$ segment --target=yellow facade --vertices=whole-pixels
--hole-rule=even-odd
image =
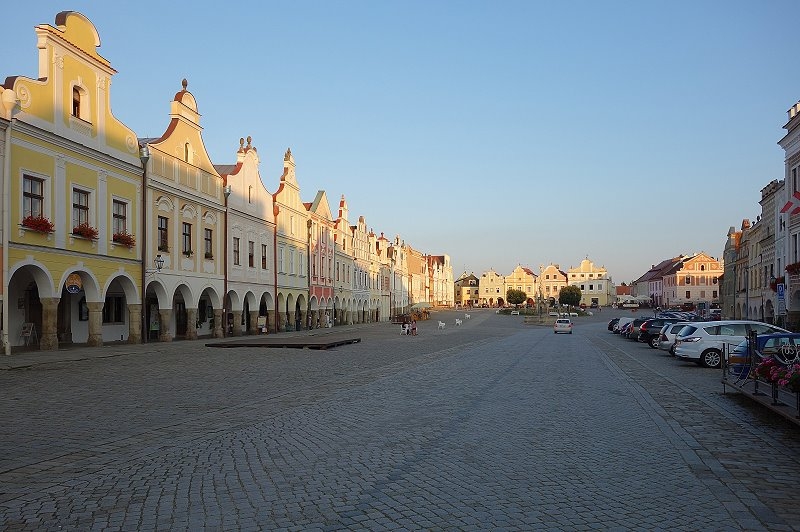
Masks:
[[[589,305],[596,304],[602,306],[610,305],[615,299],[616,290],[611,280],[605,267],[597,267],[588,258],[581,261],[578,267],[568,269],[567,273],[569,285],[579,286],[581,293],[581,304]]]
[[[64,12],[56,16],[56,26],[42,25],[35,27],[39,40],[39,73],[37,79],[15,76],[11,85],[3,88],[2,101],[15,103],[8,111],[11,144],[5,148],[8,160],[4,196],[7,208],[5,244],[9,267],[4,270],[4,285],[8,286],[8,298],[4,298],[3,339],[7,354],[12,346],[27,344],[33,340],[21,333],[31,323],[42,349],[56,349],[60,344],[79,343],[98,345],[111,340],[137,342],[141,340],[141,261],[139,248],[122,246],[113,243],[113,227],[122,225],[134,236],[140,224],[141,170],[135,134],[113,117],[110,107],[110,79],[115,72],[96,50],[100,40],[93,25],[80,13]],[[36,230],[22,225],[28,215],[52,224],[52,231]],[[85,237],[75,233],[75,227],[83,222],[97,233]]]

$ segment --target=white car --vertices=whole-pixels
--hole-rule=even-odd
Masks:
[[[554,317],[558,317],[558,312],[554,311],[550,311],[549,314],[549,316]]]
[[[739,344],[752,330],[758,334],[766,334],[778,332],[790,332],[776,326],[756,321],[740,320],[728,320],[724,321],[698,322],[685,325],[678,334],[674,351],[676,357],[693,361],[705,367],[717,368],[721,366],[723,348],[728,344],[730,349]]]
[[[556,334],[561,333],[565,333],[572,334],[573,325],[571,320],[567,318],[560,318],[555,321],[554,326],[554,333]]]

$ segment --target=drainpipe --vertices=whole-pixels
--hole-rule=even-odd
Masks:
[[[9,122],[5,132],[4,155],[3,182],[3,197],[2,206],[3,234],[2,239],[3,253],[2,260],[3,264],[2,271],[3,292],[2,305],[2,339],[5,355],[11,355],[11,351],[9,331],[9,272],[8,267],[9,257],[9,252],[8,248],[9,240],[8,232],[10,229],[10,210],[8,207],[10,200],[10,162],[11,140],[12,127],[14,123],[13,117]]]
[[[274,226],[273,235],[273,263],[274,280],[275,320],[275,334],[279,331],[280,326],[278,322],[279,315],[278,306],[278,292],[277,283],[278,279],[277,266],[277,237],[278,217],[280,210],[279,206],[275,203],[273,203]]]
[[[149,146],[145,145],[140,148],[140,158],[142,165],[142,187],[141,210],[141,243],[140,247],[141,253],[141,270],[142,285],[141,299],[142,343],[147,343],[149,330],[149,325],[146,319],[147,315],[146,306],[146,277],[147,251],[149,244],[147,237],[147,193],[148,189],[147,182],[147,166],[150,156]]]
[[[225,201],[225,212],[224,221],[225,225],[223,237],[224,237],[223,261],[224,273],[224,291],[222,301],[223,312],[222,313],[222,324],[223,337],[227,336],[227,312],[225,309],[225,301],[227,297],[228,287],[228,238],[229,240],[228,214],[229,210],[228,205],[229,197],[231,194],[231,186],[227,182],[227,175],[225,175],[223,183],[223,190]]]

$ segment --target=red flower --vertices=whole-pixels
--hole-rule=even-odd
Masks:
[[[99,233],[97,229],[91,226],[88,222],[84,222],[73,228],[72,234],[74,234],[88,239],[95,240],[98,238]]]
[[[48,219],[43,216],[37,216],[29,215],[23,219],[21,225],[32,230],[44,233],[52,233],[54,230],[54,224]]]
[[[121,232],[119,233],[114,233],[112,239],[115,242],[125,246],[131,249],[135,244],[135,237],[127,232]]]

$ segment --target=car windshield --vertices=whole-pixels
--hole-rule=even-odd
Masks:
[[[734,347],[733,352],[737,354],[746,354],[748,350],[748,341],[746,338]]]

